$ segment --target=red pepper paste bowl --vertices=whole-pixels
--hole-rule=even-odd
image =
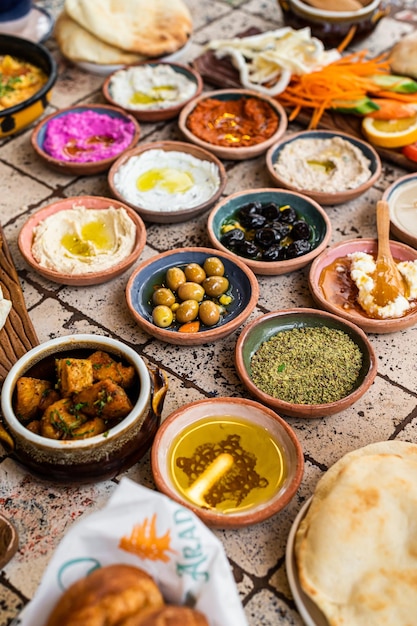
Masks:
[[[271,407],[282,415],[301,418],[317,418],[336,414],[348,408],[362,397],[374,381],[377,371],[376,355],[366,333],[356,325],[333,314],[309,308],[298,308],[271,312],[257,318],[245,327],[239,336],[235,348],[235,365],[239,378],[251,394],[259,401]]]
[[[218,397],[190,403],[179,408],[166,418],[157,433],[151,451],[151,466],[157,488],[174,500],[189,508],[208,526],[220,528],[239,528],[257,524],[277,514],[290,504],[300,485],[304,471],[304,461],[302,448],[292,428],[273,410],[255,401],[244,398]]]
[[[69,175],[93,175],[107,171],[111,165],[123,152],[136,146],[140,135],[140,125],[134,117],[121,109],[108,105],[88,104],[65,108],[49,115],[41,120],[36,126],[31,136],[31,143],[34,150],[41,160],[48,166],[62,174]]]
[[[210,151],[220,158],[228,160],[244,160],[256,157],[262,154],[285,133],[288,121],[284,108],[273,98],[255,91],[244,89],[226,89],[210,92],[206,92],[195,98],[184,107],[179,116],[179,127],[181,131],[188,140]]]

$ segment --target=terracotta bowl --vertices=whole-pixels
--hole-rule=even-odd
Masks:
[[[283,415],[301,418],[316,418],[335,414],[344,410],[356,402],[368,390],[375,378],[377,371],[377,365],[375,353],[365,333],[357,326],[333,314],[306,308],[298,308],[271,312],[259,317],[245,327],[238,338],[235,349],[235,363],[238,375],[250,393],[263,403],[271,407]],[[298,328],[309,328],[311,327],[328,328],[342,331],[348,335],[359,348],[363,357],[363,363],[354,388],[348,395],[336,401],[318,404],[297,404],[282,400],[261,390],[253,380],[251,366],[252,358],[262,344],[280,332]]]
[[[262,188],[237,192],[219,201],[210,212],[207,223],[208,234],[212,245],[222,252],[226,252],[241,260],[257,274],[262,275],[276,275],[285,274],[299,269],[307,265],[326,248],[331,236],[331,225],[330,220],[323,208],[315,201],[310,198],[299,193],[283,189],[269,188]],[[255,258],[249,258],[240,253],[240,249],[234,245],[230,248],[222,243],[224,225],[233,223],[239,210],[247,204],[260,202],[264,206],[274,203],[279,207],[289,205],[295,209],[298,219],[305,220],[310,227],[310,237],[311,249],[300,256],[275,260],[264,260],[262,256]]]
[[[287,127],[287,117],[284,108],[274,99],[255,91],[244,89],[223,89],[204,93],[190,101],[182,110],[179,117],[179,127],[186,139],[210,151],[221,159],[232,160],[244,160],[256,157],[262,154],[283,135]],[[278,127],[272,136],[261,142],[247,147],[223,146],[208,142],[196,136],[187,126],[188,117],[199,103],[208,99],[214,99],[227,102],[239,100],[250,97],[258,99],[270,105],[278,117]]]
[[[136,351],[120,341],[108,337],[85,334],[60,337],[50,340],[31,349],[16,362],[7,375],[2,388],[1,409],[7,437],[0,431],[3,443],[7,446],[12,442],[12,456],[37,475],[47,479],[69,483],[82,482],[92,482],[112,477],[137,462],[150,447],[159,424],[167,386],[165,374],[162,370],[150,370]],[[115,360],[134,367],[136,380],[128,394],[133,405],[131,412],[115,426],[109,428],[106,433],[79,440],[70,439],[64,440],[47,438],[28,429],[15,415],[14,402],[17,382],[23,375],[53,381],[55,377],[55,358],[85,358],[97,350],[106,352]]]
[[[143,262],[133,271],[126,288],[126,297],[129,310],[141,329],[150,335],[170,344],[185,345],[196,345],[212,343],[229,335],[242,325],[256,306],[259,295],[259,288],[257,280],[252,272],[245,264],[228,254],[209,248],[187,248],[171,250],[153,257]],[[226,293],[231,295],[232,301],[225,306],[225,310],[216,325],[210,326],[201,325],[198,332],[178,332],[179,325],[174,321],[169,327],[163,328],[157,326],[153,321],[152,315],[153,307],[151,299],[157,285],[165,284],[167,269],[176,267],[183,268],[190,263],[196,263],[202,265],[208,257],[218,257],[224,265],[224,275],[229,281],[229,289]]]
[[[140,216],[128,206],[118,201],[108,198],[97,196],[78,196],[57,201],[38,210],[25,222],[18,236],[18,245],[20,252],[28,264],[37,272],[46,278],[56,283],[75,286],[88,286],[103,283],[113,279],[127,270],[139,257],[146,243],[146,228]],[[83,273],[63,273],[40,264],[33,256],[32,249],[34,234],[34,229],[49,217],[76,207],[81,206],[94,210],[103,210],[113,207],[124,210],[135,225],[136,235],[133,249],[121,260],[107,268],[95,272],[93,264],[91,270]]]
[[[350,280],[346,283],[339,272],[333,271],[328,274],[329,286],[329,296],[325,294],[321,285],[323,271],[338,259],[345,258],[353,252],[364,252],[372,254],[376,257],[377,251],[377,239],[354,239],[337,243],[326,250],[312,264],[309,274],[309,287],[312,295],[318,306],[355,324],[368,333],[388,333],[400,331],[415,325],[417,321],[417,309],[399,318],[383,319],[372,319],[359,306],[355,306],[353,302],[356,292],[350,293],[349,288],[352,284]],[[399,242],[390,241],[390,249],[395,260],[402,261],[413,261],[417,259],[417,250]]]
[[[121,153],[136,146],[140,135],[140,128],[138,123],[134,117],[121,109],[109,105],[89,104],[64,108],[43,118],[36,126],[31,136],[31,144],[38,157],[48,166],[62,174],[79,176],[94,175],[107,171],[113,162],[119,157]],[[115,154],[110,157],[94,160],[94,155],[91,156],[91,160],[84,162],[78,162],[73,158],[70,155],[67,160],[56,158],[48,153],[45,149],[46,134],[48,126],[51,122],[65,117],[69,114],[81,114],[90,111],[100,115],[104,115],[129,125],[129,131],[130,140],[121,142]],[[88,137],[94,137],[94,133],[88,130]]]
[[[267,168],[272,181],[279,187],[283,187],[306,195],[313,199],[321,205],[333,205],[347,202],[361,195],[377,181],[381,173],[381,160],[374,148],[366,142],[344,133],[331,131],[319,130],[311,130],[309,131],[302,131],[288,136],[284,139],[279,141],[269,148],[266,157]],[[312,190],[307,187],[296,186],[292,181],[279,175],[276,171],[274,166],[277,162],[284,147],[296,141],[301,142],[309,139],[328,140],[337,137],[349,142],[359,149],[368,160],[371,173],[370,177],[363,183],[351,189],[344,189],[332,192],[328,192]],[[297,154],[303,156],[302,142]]]
[[[112,166],[108,174],[108,183],[113,195],[121,201],[127,203],[147,221],[162,223],[176,223],[188,220],[207,211],[220,197],[226,184],[227,178],[225,168],[218,158],[204,149],[189,143],[173,141],[158,141],[141,145],[123,154]],[[147,154],[152,155],[151,151],[161,150],[168,159],[171,152],[174,160],[169,167],[178,170],[178,176],[184,174],[193,178],[195,183],[192,188],[186,190],[191,192],[193,196],[189,201],[182,191],[171,192],[164,187],[166,179],[162,166],[158,171],[158,157],[149,166],[149,171],[155,170],[154,180],[151,184],[151,188],[142,194],[144,199],[136,199],[132,193],[128,194],[119,179],[121,168],[128,166],[131,159]],[[194,194],[203,188],[204,179],[207,175],[204,171],[207,165],[211,168],[210,178],[212,182],[210,191],[196,199]],[[197,159],[194,169],[187,164],[183,165],[179,164],[178,159],[182,154]],[[173,208],[173,200],[178,197],[179,208]],[[201,182],[197,179],[197,175],[202,176]],[[155,192],[159,195],[155,201]]]
[[[172,119],[178,116],[181,110],[192,98],[196,97],[201,93],[203,86],[203,82],[199,73],[192,68],[188,66],[177,63],[168,63],[156,61],[152,62],[144,62],[118,70],[109,75],[104,82],[102,87],[103,95],[110,104],[121,108],[128,112],[141,122],[157,122]],[[169,67],[178,75],[187,79],[193,83],[195,89],[192,94],[176,104],[170,106],[166,104],[156,104],[152,107],[142,108],[131,106],[127,106],[115,97],[113,89],[114,80],[122,73],[134,75],[135,68],[146,66],[152,68],[165,65]]]
[[[49,103],[51,96],[53,87],[57,79],[58,73],[56,61],[50,51],[41,44],[33,42],[23,38],[7,34],[0,34],[0,55],[4,55],[9,54],[19,59],[24,60],[35,65],[43,70],[48,75],[48,80],[38,92],[26,100],[16,105],[0,111],[0,137],[3,137],[15,134],[28,126],[43,114]]]
[[[259,523],[277,513],[287,506],[296,493],[303,477],[304,465],[302,448],[294,432],[280,416],[270,409],[252,400],[241,398],[218,397],[190,403],[178,409],[165,419],[155,438],[151,454],[152,471],[158,489],[174,500],[189,508],[209,526],[220,528],[239,528]],[[187,457],[182,457],[185,461],[181,472],[176,475],[177,459],[185,451],[181,443],[190,429],[198,435],[185,447],[188,458],[191,462],[198,445],[206,445],[212,468],[220,453],[210,455],[210,450],[216,442],[216,450],[221,450],[226,436],[240,437],[238,448],[230,456],[241,452],[240,463],[245,457],[244,451],[250,454],[251,443],[260,435],[262,442],[253,454],[258,456],[254,470],[260,477],[265,478],[262,466],[261,451],[268,450],[269,459],[276,455],[272,482],[270,475],[264,494],[262,486],[256,485],[245,494],[239,494],[243,497],[241,506],[236,506],[237,498],[226,507],[220,496],[215,500],[211,500],[208,485],[205,490],[195,484],[198,479],[194,479],[194,492],[184,493],[190,478],[187,474]],[[207,439],[207,429],[215,427],[214,437],[210,437],[211,446]],[[221,495],[219,478],[214,484]],[[228,470],[233,474],[237,470],[232,465]]]
[[[417,249],[417,218],[416,213],[417,173],[415,172],[399,178],[386,189],[383,194],[382,199],[388,201],[390,212],[390,229],[393,235],[403,242]]]
[[[284,23],[296,29],[309,27],[313,35],[323,41],[328,46],[338,46],[352,29],[354,41],[359,40],[371,33],[382,17],[389,14],[389,3],[382,0],[371,0],[366,4],[362,1],[363,7],[356,11],[333,11],[320,9],[312,6],[305,0],[277,0],[283,14]]]

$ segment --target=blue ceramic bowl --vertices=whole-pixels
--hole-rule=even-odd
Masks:
[[[209,248],[190,248],[172,250],[150,258],[138,266],[129,279],[126,289],[126,300],[131,313],[138,324],[145,332],[167,343],[183,345],[197,345],[211,343],[230,334],[243,324],[253,310],[257,303],[259,295],[259,286],[256,278],[250,269],[242,262],[234,259],[231,255]],[[229,292],[234,300],[226,307],[226,311],[215,326],[207,327],[202,325],[197,333],[188,333],[178,332],[178,327],[174,324],[168,328],[161,328],[155,325],[152,319],[152,306],[150,302],[155,286],[164,282],[167,270],[172,267],[184,267],[189,263],[197,263],[202,265],[207,258],[215,256],[220,258],[223,263],[225,270],[224,274],[230,282]]]
[[[382,199],[388,202],[390,214],[390,229],[393,235],[401,241],[417,249],[417,216],[416,211],[417,181],[417,172],[413,172],[398,179],[385,190]]]
[[[231,195],[222,200],[212,209],[207,222],[208,233],[211,243],[220,251],[232,254],[235,259],[240,259],[257,274],[264,275],[277,275],[289,273],[307,265],[326,248],[331,236],[331,225],[330,220],[322,207],[315,201],[308,197],[301,194],[283,189],[264,188],[260,189],[242,191]],[[265,261],[249,259],[232,252],[221,243],[222,227],[226,221],[232,219],[240,208],[251,202],[259,202],[263,204],[274,203],[280,206],[290,204],[296,211],[299,219],[303,219],[312,227],[313,234],[310,240],[313,249],[303,255],[291,259],[275,261]]]
[[[322,130],[311,130],[309,131],[303,131],[291,135],[271,146],[266,155],[266,162],[268,171],[272,181],[279,187],[283,187],[307,195],[322,205],[335,205],[347,202],[361,195],[375,183],[380,176],[382,167],[380,157],[374,148],[366,142],[345,133]],[[370,177],[363,183],[351,189],[346,189],[334,192],[323,192],[309,189],[306,187],[301,189],[295,186],[282,177],[275,171],[274,166],[278,159],[281,152],[285,146],[292,142],[309,139],[331,139],[334,137],[339,137],[349,142],[358,148],[369,161],[369,166],[371,173]]]
[[[31,136],[31,143],[33,148],[36,153],[44,163],[53,169],[63,174],[76,175],[93,175],[107,171],[115,160],[124,152],[136,146],[140,135],[140,127],[136,119],[121,109],[109,105],[91,104],[86,104],[62,109],[43,118],[36,126]],[[93,111],[98,114],[104,115],[130,123],[132,127],[132,137],[129,145],[109,158],[87,162],[66,161],[55,158],[45,151],[44,146],[48,125],[51,120],[63,117],[69,114],[76,113],[81,113],[86,111]]]

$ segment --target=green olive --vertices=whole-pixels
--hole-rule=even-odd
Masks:
[[[193,299],[189,299],[182,302],[176,310],[176,320],[181,324],[193,321],[197,316],[199,312],[199,305],[197,301]]]
[[[172,324],[173,320],[173,312],[168,306],[164,305],[158,305],[153,309],[152,314],[153,321],[155,325],[161,328],[167,328]]]
[[[206,277],[206,273],[200,265],[196,263],[190,263],[185,267],[184,271],[187,281],[195,282],[196,283],[201,284]]]
[[[165,305],[170,308],[175,302],[175,297],[172,291],[167,288],[161,287],[154,291],[152,298],[153,305]]]
[[[202,323],[208,326],[213,326],[219,321],[220,317],[220,310],[218,306],[214,302],[210,300],[204,300],[200,305],[198,314],[200,319]]]
[[[225,269],[222,261],[217,257],[208,257],[205,261],[203,267],[208,277],[209,276],[223,276]]]
[[[184,284],[180,285],[177,292],[179,297],[182,301],[187,300],[196,300],[197,302],[201,302],[205,294],[204,288],[200,284],[193,282],[185,282]]]
[[[172,267],[167,270],[166,274],[166,278],[165,280],[167,287],[173,291],[177,291],[180,286],[187,281],[186,277],[182,269],[178,267]]]
[[[215,297],[219,296],[223,294],[228,290],[229,286],[229,282],[227,278],[222,276],[210,276],[203,281],[202,285],[207,295],[211,297]]]

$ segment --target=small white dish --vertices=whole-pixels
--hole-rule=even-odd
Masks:
[[[21,20],[14,20],[10,22],[6,22],[0,23],[0,33],[5,34],[12,34],[34,42],[40,43],[45,41],[52,33],[54,21],[50,13],[41,7],[33,6],[28,16]]]

